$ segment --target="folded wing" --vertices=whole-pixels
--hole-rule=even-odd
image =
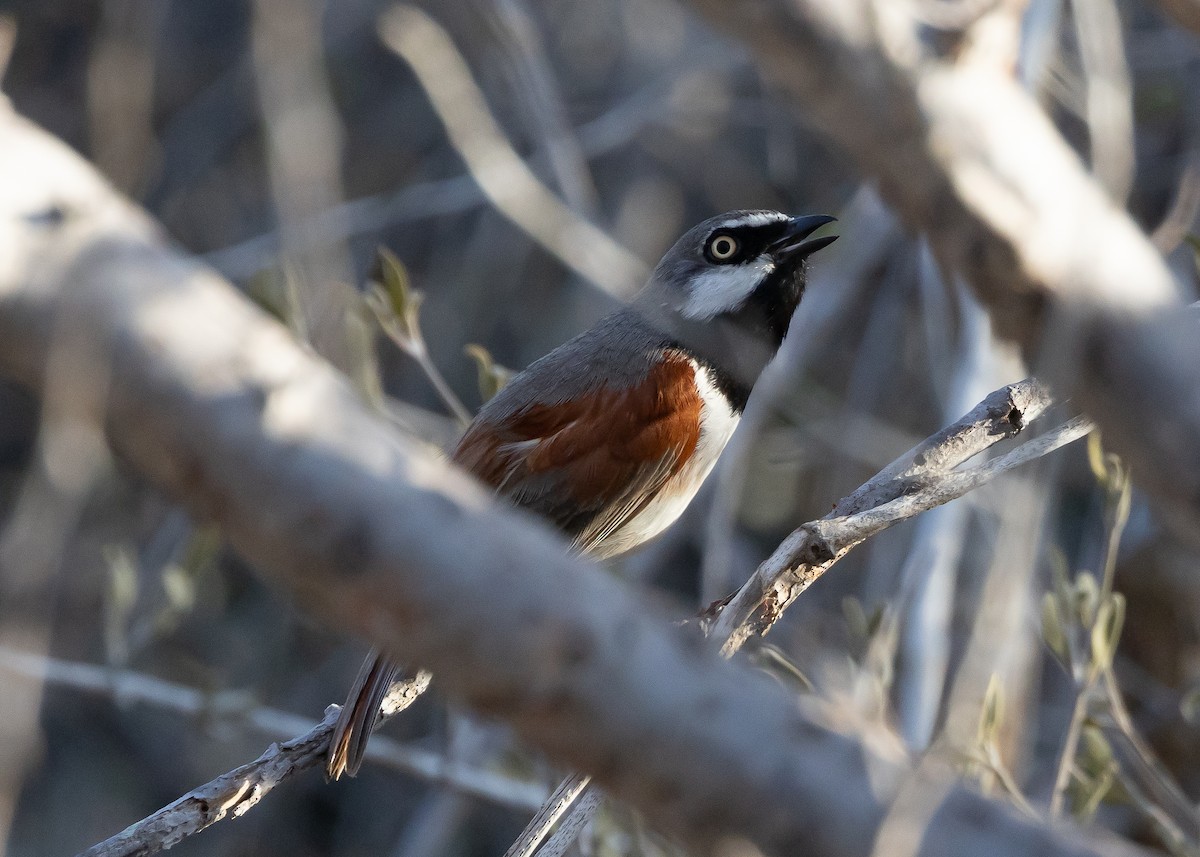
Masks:
[[[566,402],[536,402],[498,421],[477,421],[462,439],[454,454],[455,460],[514,503],[542,515],[573,539],[577,551],[607,557],[603,544],[641,511],[694,454],[700,438],[702,400],[696,386],[693,362],[677,352],[665,352],[639,383],[617,387],[600,384]]]

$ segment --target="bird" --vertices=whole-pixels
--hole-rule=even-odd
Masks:
[[[806,286],[808,256],[836,240],[835,234],[809,239],[814,232],[836,219],[826,215],[791,216],[774,210],[736,210],[705,220],[684,233],[665,254],[633,301],[518,372],[476,415],[450,457],[503,498],[548,520],[570,540],[572,550],[599,560],[615,558],[651,540],[679,518],[713,468],[739,422],[755,381],[783,342]],[[403,668],[378,649],[366,658],[335,725],[326,764],[327,778],[356,774],[383,700]]]

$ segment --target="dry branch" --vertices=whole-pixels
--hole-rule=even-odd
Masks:
[[[0,648],[0,671],[28,680],[42,681],[84,692],[111,696],[125,706],[136,701],[207,719],[217,718],[271,735],[294,736],[272,745],[260,757],[197,788],[116,835],[84,851],[90,857],[113,857],[157,853],[225,818],[241,816],[271,790],[292,775],[322,765],[339,708],[332,705],[322,721],[315,725],[307,718],[250,703],[245,694],[237,692],[209,693],[129,670],[62,661],[36,654]],[[433,752],[407,746],[380,736],[369,745],[367,757],[373,761],[473,797],[515,809],[534,809],[542,803],[544,791],[540,786],[446,759]],[[424,686],[413,687],[407,702],[413,701]],[[391,714],[400,707],[393,694]]]
[[[272,745],[256,760],[233,770],[192,791],[122,832],[81,852],[80,857],[137,857],[158,853],[228,816],[238,817],[256,805],[261,798],[283,780],[297,771],[320,765],[328,748],[329,736],[338,713],[337,707],[331,706],[324,719],[308,733],[286,742]]]
[[[333,627],[362,634],[403,660],[431,668],[450,697],[481,713],[508,721],[522,738],[563,765],[593,772],[602,786],[702,854],[716,853],[730,837],[749,839],[767,854],[866,855],[883,818],[887,788],[902,772],[899,760],[882,758],[865,743],[812,722],[772,681],[720,658],[682,630],[668,628],[666,614],[581,559],[565,556],[561,543],[544,525],[514,510],[498,508],[469,478],[397,434],[358,400],[345,381],[211,272],[178,255],[145,215],[117,196],[73,151],[8,110],[0,109],[0,372],[37,389],[50,348],[76,347],[51,335],[63,318],[86,316],[87,331],[113,363],[106,431],[127,465],[182,502],[194,515],[219,522],[233,547],[301,607]],[[1037,825],[961,786],[949,790],[944,813],[924,834],[928,853],[1134,854],[1124,843],[1090,838],[1072,828]]]

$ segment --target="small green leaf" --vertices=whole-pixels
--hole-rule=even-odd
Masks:
[[[292,273],[282,267],[268,267],[260,270],[250,277],[245,286],[246,295],[261,309],[281,322],[299,338],[305,339],[307,335],[305,322],[299,307],[297,295],[297,286]]]
[[[410,334],[417,324],[419,309],[423,299],[423,294],[412,288],[407,271],[400,259],[389,249],[381,246],[377,251],[377,258],[380,281],[390,309]]]
[[[1123,794],[1118,778],[1119,768],[1110,745],[1101,728],[1088,720],[1081,728],[1079,746],[1075,761],[1074,784],[1072,791],[1072,804],[1074,815],[1081,821],[1090,819],[1101,803]]]
[[[514,375],[513,371],[495,362],[489,351],[481,345],[472,343],[465,346],[464,351],[476,364],[479,390],[483,401],[487,402],[499,392]]]
[[[1131,482],[1128,471],[1120,462],[1118,458],[1119,474],[1112,491],[1116,494],[1113,515],[1114,526],[1123,529],[1128,520],[1131,506]]]
[[[750,659],[752,663],[798,693],[811,693],[814,688],[812,683],[798,666],[781,650],[771,644],[761,643],[750,652]]]
[[[1082,770],[1093,776],[1098,775],[1116,764],[1111,745],[1101,729],[1093,721],[1089,720],[1083,724],[1080,733],[1080,745],[1076,763]]]
[[[1070,653],[1066,634],[1059,606],[1059,600],[1054,592],[1046,592],[1043,596],[1041,605],[1042,635],[1045,642],[1063,666],[1070,670]]]
[[[1072,596],[1073,586],[1070,574],[1070,565],[1064,552],[1057,546],[1052,546],[1049,555],[1052,574],[1053,590],[1065,612],[1069,611],[1073,602]]]
[[[1096,621],[1091,630],[1092,669],[1103,671],[1111,667],[1123,626],[1125,611],[1125,599],[1120,593],[1113,593],[1102,602],[1097,612]]]
[[[881,604],[876,604],[867,616],[867,638],[874,638],[883,625],[885,617],[885,605]]]
[[[1084,822],[1089,822],[1100,805],[1110,793],[1116,780],[1115,771],[1110,767],[1083,785],[1074,802],[1074,814],[1077,820]]]

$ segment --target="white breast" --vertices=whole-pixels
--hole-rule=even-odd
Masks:
[[[694,453],[681,469],[641,511],[607,539],[595,554],[600,557],[614,556],[628,551],[659,534],[680,517],[712,470],[739,422],[741,416],[731,408],[727,399],[717,388],[707,369],[692,361],[697,388],[702,400],[700,436]]]

